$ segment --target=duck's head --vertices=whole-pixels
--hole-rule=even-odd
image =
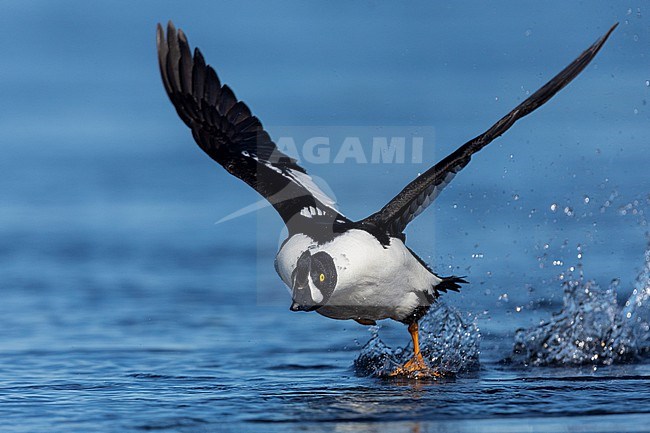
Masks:
[[[334,261],[330,255],[322,251],[316,253],[312,255],[309,251],[305,251],[298,259],[296,267],[291,276],[292,288],[292,304],[290,308],[291,311],[313,311],[324,305],[330,298],[337,284],[337,273]]]

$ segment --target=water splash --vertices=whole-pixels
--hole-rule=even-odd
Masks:
[[[636,280],[635,287],[630,297],[625,304],[623,314],[632,329],[633,336],[638,346],[639,352],[645,354],[650,353],[650,248],[645,251],[644,257],[645,261],[643,269]]]
[[[460,372],[477,370],[479,366],[480,342],[480,332],[476,324],[476,320],[469,322],[464,321],[460,313],[455,309],[440,302],[430,308],[429,312],[419,321],[420,333],[420,346],[423,357],[431,368],[447,374],[456,374]],[[354,362],[354,367],[357,374],[364,376],[385,377],[396,368],[409,360],[413,352],[411,341],[406,346],[392,349],[383,342],[379,336],[378,327],[375,327],[371,338],[361,350]]]
[[[549,322],[542,322],[538,327],[516,330],[512,361],[533,366],[568,365],[608,365],[633,361],[650,352],[650,248],[645,253],[644,268],[637,278],[632,295],[622,306],[617,303],[618,280],[614,280],[606,290],[601,289],[596,282],[591,280],[585,281],[581,271],[578,278],[568,278],[563,284],[564,290],[563,307],[561,311],[553,316]]]

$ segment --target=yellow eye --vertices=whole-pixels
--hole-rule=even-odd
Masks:
[[[322,282],[326,281],[325,280],[325,276],[322,272],[319,277],[319,281]]]

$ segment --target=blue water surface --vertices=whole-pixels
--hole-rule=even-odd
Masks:
[[[293,431],[604,431],[645,431],[650,420],[650,363],[643,353],[624,362],[542,365],[512,360],[516,330],[536,328],[563,308],[564,283],[582,273],[605,289],[614,278],[621,305],[647,280],[636,281],[645,264],[649,179],[650,28],[646,3],[556,2],[540,4],[464,2],[444,4],[387,2],[321,3],[287,2],[56,2],[6,1],[0,8],[2,38],[0,80],[0,428],[5,431]],[[554,75],[616,22],[621,24],[593,63],[566,89],[479,154],[407,232],[408,244],[441,274],[465,275],[470,282],[460,294],[447,294],[443,301],[480,330],[480,368],[441,382],[397,382],[359,375],[352,364],[372,335],[365,326],[287,310],[291,299],[272,267],[283,224],[269,207],[216,225],[218,220],[259,200],[259,196],[200,152],[164,94],[157,68],[154,25],[171,19],[184,30],[221,76],[252,109],[274,137],[292,131],[355,131],[363,137],[422,129],[430,132],[420,161],[372,164],[351,158],[338,165],[303,161],[305,167],[327,183],[347,217],[358,220],[376,211],[416,175],[489,126]],[[379,335],[390,346],[404,346],[409,338],[402,324],[383,323]]]

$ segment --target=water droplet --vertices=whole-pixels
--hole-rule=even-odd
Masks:
[[[550,208],[552,212],[556,212],[558,205],[556,203],[552,203],[550,207]]]
[[[584,204],[588,204],[590,201],[590,197],[586,195],[583,198],[583,200]]]
[[[516,306],[516,309],[515,307],[516,312],[521,312],[523,310],[523,306]]]
[[[633,37],[634,42],[638,42],[639,40],[639,38],[638,34],[634,34]]]
[[[645,83],[646,87],[650,87],[650,80],[646,80]]]
[[[420,344],[422,353],[432,368],[440,369],[453,373],[464,371],[475,371],[478,367],[480,333],[476,323],[476,319],[465,320],[458,311],[441,303],[437,303],[420,321]],[[355,371],[358,375],[381,377],[387,376],[398,365],[404,362],[411,356],[411,352],[406,347],[392,348],[386,345],[379,336],[378,329],[373,329],[371,338],[364,346],[354,362]]]
[[[635,109],[634,107],[633,112],[636,116],[639,112],[640,111],[636,108]]]
[[[532,30],[530,29],[526,29],[525,33],[524,33],[526,37],[528,37],[532,34]]]
[[[514,194],[513,196],[513,200],[515,200],[515,201],[519,200],[520,196],[518,194]]]
[[[570,217],[574,215],[573,209],[571,208],[572,207],[566,206],[563,211],[564,211],[564,214]]]

